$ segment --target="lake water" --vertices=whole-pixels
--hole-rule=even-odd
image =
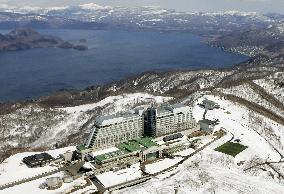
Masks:
[[[176,69],[200,69],[228,67],[248,59],[246,56],[229,53],[216,48],[212,48],[203,43],[203,39],[194,35],[183,33],[136,32],[121,31],[85,30],[42,30],[41,33],[55,35],[71,42],[77,42],[82,38],[86,39],[89,50],[83,51],[48,48],[49,49],[35,49],[23,51],[0,53],[0,102],[13,100],[34,98],[45,95],[60,89],[81,89],[91,85],[101,84],[124,78],[128,76],[147,71],[166,71]]]

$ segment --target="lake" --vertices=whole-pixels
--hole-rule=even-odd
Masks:
[[[88,86],[107,83],[147,71],[161,71],[190,69],[188,70],[201,69],[230,67],[249,58],[246,56],[225,52],[220,49],[207,46],[201,37],[185,33],[136,32],[122,31],[88,30],[40,30],[41,33],[49,34],[58,36],[65,40],[75,43],[82,38],[86,39],[89,50],[85,51],[71,50],[52,48],[0,53],[0,102],[39,97],[61,89],[82,89]]]

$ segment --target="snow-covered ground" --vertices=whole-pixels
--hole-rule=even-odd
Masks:
[[[218,89],[221,91],[226,94],[231,94],[247,100],[253,102],[254,102],[269,110],[273,111],[276,115],[277,114],[281,116],[284,116],[284,111],[278,107],[277,107],[269,102],[265,99],[264,99],[257,93],[247,84],[242,84],[244,85],[234,86],[229,88],[223,89]],[[274,94],[276,98],[281,100],[281,94],[280,90],[278,93],[279,93],[277,96],[277,92],[278,91],[274,90]],[[258,81],[256,80],[257,83],[264,83],[269,84],[269,82],[264,82]],[[282,94],[282,99],[283,97],[283,92]],[[272,89],[271,85],[270,86]]]
[[[149,174],[154,174],[170,167],[182,160],[182,157],[177,157],[173,158],[166,158],[162,160],[160,160],[156,162],[146,165],[145,168],[146,172],[151,173]]]
[[[258,168],[254,170],[259,172],[250,171],[244,172],[244,169],[253,165],[255,161],[280,161],[280,155],[276,152],[272,146],[275,146],[280,152],[284,152],[278,144],[272,139],[267,137],[267,133],[262,132],[262,127],[271,127],[270,133],[279,136],[280,145],[284,144],[284,127],[272,121],[257,114],[253,114],[246,108],[241,106],[214,96],[207,95],[205,97],[220,104],[221,108],[212,111],[208,111],[207,116],[208,119],[220,119],[220,125],[216,126],[215,131],[223,127],[227,130],[227,135],[222,138],[195,155],[177,168],[174,173],[172,171],[156,177],[144,184],[122,190],[114,193],[121,193],[158,194],[162,193],[165,194],[174,193],[185,194],[189,193],[198,194],[209,194],[213,193],[224,194],[235,194],[239,193],[248,194],[282,194],[284,190],[284,184],[283,180],[279,180],[272,170],[263,166],[264,170]],[[241,144],[248,146],[246,150],[238,154],[235,158],[213,150],[231,139],[241,139]],[[195,104],[193,111],[194,117],[198,120],[202,118],[204,110]],[[264,122],[260,124],[254,121],[251,116],[259,118]],[[279,169],[284,168],[284,165],[278,164]],[[204,98],[199,98],[199,103]],[[269,175],[274,174],[274,176]]]
[[[24,164],[22,162],[23,157],[24,157],[38,153],[36,152],[26,152],[18,154],[12,156],[3,162],[0,166],[0,185],[11,182],[35,176],[45,172],[49,172],[50,171],[59,168],[57,167],[48,165],[44,167],[33,168],[29,168]],[[59,189],[54,190],[40,189],[39,186],[46,181],[47,178],[58,177],[62,178],[67,175],[62,171],[57,173],[41,178],[22,184],[4,190],[0,190],[0,194],[6,194],[27,193],[48,194],[67,193],[76,186],[87,184],[83,177],[79,178],[70,183],[63,183]],[[47,151],[51,155],[54,157],[58,157],[59,155],[64,153],[68,151],[74,151],[76,147],[71,146],[65,148]],[[96,189],[95,185],[91,185],[74,193],[81,193],[90,190],[95,191]]]
[[[121,170],[115,172],[111,171],[107,172],[97,175],[97,177],[105,187],[109,187],[112,186],[129,181],[142,177],[142,172],[140,169],[140,164],[138,163],[133,165],[129,168]]]
[[[282,159],[280,154],[284,155],[284,126],[277,123],[254,112],[239,104],[210,95],[207,95],[195,101],[193,109],[193,115],[197,121],[201,119],[205,110],[196,104],[202,101],[205,97],[216,102],[220,105],[220,109],[209,110],[206,116],[207,119],[220,119],[220,124],[215,127],[214,132],[224,127],[228,134],[207,147],[176,168],[157,176],[142,184],[114,192],[115,193],[132,193],[146,194],[150,193],[157,194],[183,193],[206,194],[216,193],[221,194],[282,194],[284,190],[284,183],[273,169],[265,165],[258,168],[246,169],[259,163],[266,162],[278,162]],[[20,164],[20,160],[23,156],[30,155],[30,153],[23,153],[11,157],[2,164],[0,179],[1,184],[8,180],[18,179],[25,174],[31,175],[39,172],[31,170]],[[142,173],[139,168],[139,164],[134,164],[131,168],[125,169],[115,172],[107,172],[97,176],[105,186],[110,186],[141,177]],[[68,185],[64,185],[60,190],[50,191],[38,189],[39,184],[43,183],[46,177],[38,180],[23,184],[0,192],[5,193],[19,193],[22,191],[33,191],[31,193],[59,193],[67,189]],[[241,144],[249,147],[234,157],[213,150],[228,141],[239,139]],[[150,164],[146,165],[145,170],[151,173],[158,172],[180,161],[182,157],[176,157],[173,159],[166,159]],[[70,113],[79,112],[82,110],[90,109],[83,106],[71,109],[67,108]],[[272,164],[283,175],[284,163]],[[177,155],[187,155],[193,152],[193,148],[178,152]],[[212,140],[210,137],[200,137],[202,144],[203,145]],[[48,170],[53,167],[42,167],[37,171]],[[113,150],[116,148],[112,148],[94,154],[99,154]],[[59,151],[49,151],[53,155],[59,154]],[[63,149],[60,153],[67,150]],[[91,189],[95,189],[93,185]]]
[[[28,166],[21,161],[25,157],[38,153],[39,152],[23,152],[25,153],[20,153],[12,156],[7,159],[2,163],[0,165],[0,185],[2,185],[15,181],[21,180],[25,178],[29,178],[40,174],[45,172],[49,172],[58,168],[59,167],[53,166],[47,165],[47,166],[35,168],[31,168],[27,167]],[[68,151],[72,151],[75,150],[75,149],[76,148],[74,146],[63,148],[60,149],[47,151],[46,153],[48,153],[56,159],[59,155],[64,153]]]
[[[115,96],[111,96],[104,99],[96,103],[83,105],[80,106],[63,108],[61,110],[67,111],[68,113],[85,112],[89,110],[91,110],[98,107],[102,107],[109,104],[113,104],[112,110],[113,109],[117,112],[125,111],[126,105],[128,109],[130,104],[137,104],[145,102],[154,102],[159,104],[167,101],[173,98],[169,97],[157,96],[155,96],[145,93],[135,93],[133,94],[127,94]],[[113,114],[115,113],[114,111]]]
[[[271,79],[257,79],[259,80],[254,80],[255,83],[262,87],[271,94],[274,95],[277,99],[283,103],[284,103],[284,88],[282,87],[277,86],[277,83],[276,85],[275,80]],[[276,74],[275,76],[277,77],[278,76],[282,76],[283,78],[283,75],[280,75],[280,72],[279,75]]]
[[[13,187],[0,191],[0,194],[8,194],[25,193],[34,194],[32,193],[41,194],[52,194],[67,193],[76,186],[83,185],[87,184],[86,183],[83,176],[74,181],[70,183],[63,183],[61,187],[55,190],[40,189],[39,186],[40,185],[45,182],[47,178],[56,177],[64,178],[63,177],[67,175],[63,172],[60,172],[55,174],[42,178],[23,184]],[[92,190],[93,192],[97,190],[95,186],[94,185],[90,185],[85,188],[72,193],[76,194],[80,194],[89,190]]]
[[[116,193],[131,194],[135,193],[144,194],[174,194],[177,189],[177,193],[186,194],[190,193],[199,194],[210,194],[214,193],[219,194],[237,194],[241,193],[248,194],[281,194],[283,190],[284,185],[272,180],[266,180],[265,178],[261,177],[252,176],[244,174],[242,170],[237,168],[233,162],[232,158],[225,155],[214,152],[209,153],[205,151],[198,154],[180,166],[173,172],[166,173],[170,176],[158,176],[143,184],[119,191],[113,192]]]
[[[256,132],[260,130],[260,126],[258,126],[256,122],[254,123],[251,122],[250,111],[244,107],[226,100],[213,96],[206,96],[207,98],[216,102],[220,105],[220,109],[215,109],[207,112],[206,118],[211,120],[218,119],[220,120],[220,124],[216,126],[216,130],[222,127],[224,128],[229,132],[234,135],[234,139],[239,139],[243,145],[250,147],[247,149],[252,149],[254,154],[264,159],[268,159],[268,161],[278,161],[281,159],[279,155],[265,139],[265,135],[260,135]],[[281,145],[284,145],[284,133],[283,126],[278,125],[274,122],[268,119],[266,121],[267,125],[271,124],[272,132],[276,134],[281,136]],[[204,109],[196,105],[192,112],[197,121],[203,118]],[[284,154],[283,148],[278,150]],[[262,116],[258,116],[262,119]]]

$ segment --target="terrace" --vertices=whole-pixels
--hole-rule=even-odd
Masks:
[[[144,137],[146,138],[143,138],[131,140],[130,141],[119,144],[118,146],[120,149],[124,149],[130,152],[138,151],[140,150],[144,150],[151,147],[156,146],[158,146],[159,145],[152,141],[152,138],[148,137]]]
[[[120,143],[117,147],[119,150],[102,154],[95,156],[96,160],[101,163],[101,162],[127,154],[133,152],[141,151],[154,146],[158,146],[159,145],[152,141],[152,138],[147,138],[144,138],[132,140],[128,141],[129,142]]]
[[[129,153],[125,150],[119,150],[117,151],[111,152],[104,154],[99,155],[95,157],[99,162],[100,162],[113,158],[123,155]]]
[[[139,143],[133,140],[127,142],[125,142],[118,145],[119,148],[123,150],[123,149],[128,151],[131,152],[138,151],[144,149],[144,147],[141,147]]]
[[[158,146],[158,144],[152,141],[152,138],[146,137],[144,138],[134,140],[136,141],[143,146],[147,148],[153,147],[154,146]]]

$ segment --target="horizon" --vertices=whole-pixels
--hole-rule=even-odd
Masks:
[[[93,3],[102,6],[109,6],[114,7],[118,6],[133,7],[152,6],[156,6],[167,9],[173,9],[177,11],[188,12],[212,12],[235,11],[246,12],[269,13],[276,13],[283,14],[284,10],[280,8],[284,7],[284,0],[233,0],[229,2],[225,0],[217,0],[213,3],[206,0],[179,0],[179,3],[175,3],[170,0],[145,0],[141,1],[135,0],[130,1],[128,0],[105,1],[101,0],[64,0],[60,1],[48,0],[30,0],[26,1],[14,0],[0,0],[0,8],[5,9],[14,8],[37,7],[42,8],[57,7],[76,6]]]

